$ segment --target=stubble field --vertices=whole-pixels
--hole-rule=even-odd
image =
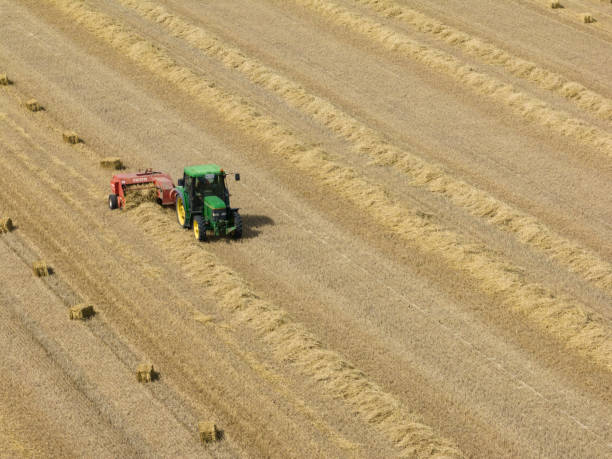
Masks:
[[[178,457],[609,457],[612,453],[612,161],[612,4],[593,0],[566,0],[559,9],[535,0],[502,2],[441,0],[206,0],[0,0],[0,70],[12,83],[0,86],[0,218],[11,218],[15,228],[0,233],[0,456]],[[149,202],[110,212],[106,201],[112,172],[99,166],[104,157],[120,157],[130,172],[152,167],[180,178],[184,166],[213,162],[242,175],[241,182],[230,182],[233,205],[241,208],[245,236],[239,241],[213,238],[201,244],[177,225],[174,210]],[[214,421],[221,432],[217,442],[202,445],[197,434],[198,421]],[[139,385],[133,373],[142,361],[151,361],[160,374],[158,381]],[[68,320],[68,308],[83,302],[95,305],[96,316],[84,322]],[[31,265],[44,259],[54,271],[48,277],[34,277]],[[64,131],[75,131],[84,141],[72,146],[61,138]],[[34,97],[44,109],[32,113],[24,105]],[[596,22],[583,22],[587,11]]]

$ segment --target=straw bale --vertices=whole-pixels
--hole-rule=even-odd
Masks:
[[[198,423],[198,428],[201,441],[204,443],[212,442],[218,440],[218,431],[216,426],[214,422],[208,421],[202,421]]]
[[[75,131],[66,131],[64,132],[63,133],[63,138],[64,142],[72,144],[76,144],[80,142],[81,142],[81,140]]]
[[[124,168],[121,158],[117,157],[104,157],[100,162],[100,166],[107,169],[120,170]]]
[[[27,101],[25,105],[31,111],[35,112],[41,110],[42,110],[42,106],[40,105],[36,99],[31,99]]]
[[[593,17],[590,13],[582,13],[580,16],[583,22],[586,23],[591,23],[595,22],[594,18]]]
[[[93,305],[87,304],[78,304],[70,308],[69,313],[69,318],[72,320],[84,320],[94,316],[95,312]]]
[[[46,262],[42,260],[33,263],[32,267],[34,275],[38,277],[44,277],[49,275],[50,271],[48,266]]]
[[[5,73],[0,73],[0,85],[6,85],[4,86],[11,84],[11,81],[10,81]]]
[[[559,0],[554,0],[552,1],[551,2],[551,8],[555,9],[563,7],[562,6]]]
[[[138,382],[150,382],[156,379],[157,374],[154,369],[153,365],[147,362],[146,363],[142,363],[138,365],[136,372],[136,377]]]
[[[13,224],[12,219],[7,217],[8,218],[4,218],[0,219],[0,234],[6,232],[11,232],[13,228]]]

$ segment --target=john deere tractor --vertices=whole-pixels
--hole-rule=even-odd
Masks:
[[[176,209],[178,224],[185,228],[192,228],[196,239],[200,241],[207,241],[207,230],[216,236],[230,236],[237,239],[242,237],[242,222],[237,208],[231,208],[228,190],[225,183],[226,173],[216,165],[209,164],[185,167],[183,178],[178,180],[176,204]],[[240,174],[235,174],[236,181],[240,180]]]

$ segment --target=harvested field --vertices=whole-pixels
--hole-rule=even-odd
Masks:
[[[612,37],[612,14],[604,3],[582,0],[491,3],[484,0],[290,0],[211,2],[165,0],[0,0],[0,11],[12,20],[1,22],[0,68],[18,83],[0,85],[0,314],[0,455],[67,456],[266,457],[608,457],[612,451],[612,233],[612,71],[605,63]],[[244,178],[229,183],[232,205],[242,210],[243,239],[211,237],[203,244],[177,225],[174,208],[159,206],[163,186],[127,186],[125,211],[108,209],[109,181],[117,169],[166,171],[177,181],[186,165],[214,163]]]

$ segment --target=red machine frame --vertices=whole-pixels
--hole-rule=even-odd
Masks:
[[[119,174],[114,175],[111,180],[111,185],[112,193],[117,195],[117,207],[122,208],[126,202],[126,196],[125,192],[127,187],[154,183],[155,187],[157,191],[158,201],[162,205],[174,205],[176,200],[176,194],[175,186],[170,175],[162,172],[153,171],[152,169],[148,169],[143,172]]]

